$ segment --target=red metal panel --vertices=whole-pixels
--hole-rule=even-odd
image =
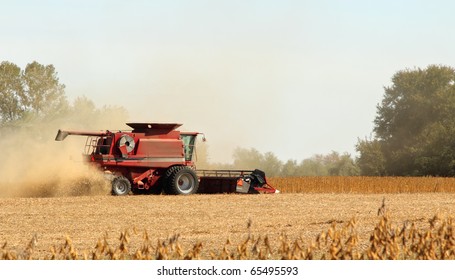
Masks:
[[[136,156],[141,156],[161,158],[184,158],[183,143],[181,140],[171,139],[151,139],[143,138],[139,140]]]

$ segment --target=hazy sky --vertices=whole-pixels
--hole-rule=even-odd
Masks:
[[[377,106],[394,73],[407,68],[424,68],[431,64],[455,66],[455,1],[402,1],[398,0],[316,1],[200,1],[196,0],[178,1],[89,1],[79,0],[31,1],[0,1],[0,61],[10,61],[23,68],[32,61],[54,65],[70,99],[84,94],[98,105],[122,105],[130,112],[130,121],[181,122],[187,130],[206,132],[212,161],[229,161],[234,147],[255,148],[262,152],[273,151],[281,160],[294,159],[299,161],[319,153],[325,154],[333,151],[355,153],[356,139],[370,136]]]

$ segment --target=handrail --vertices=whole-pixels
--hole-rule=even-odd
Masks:
[[[249,174],[254,171],[250,170],[196,170],[196,174],[197,173],[199,177],[240,177]]]

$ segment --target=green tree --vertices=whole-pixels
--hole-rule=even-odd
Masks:
[[[234,161],[233,166],[237,169],[259,169],[265,172],[268,177],[281,176],[281,171],[283,164],[272,152],[266,152],[264,155],[254,148],[248,149],[238,147],[234,150],[233,155]]]
[[[55,116],[67,110],[68,105],[64,91],[65,87],[64,85],[60,83],[53,65],[43,65],[35,61],[28,64],[23,72],[22,76],[24,87],[24,91],[22,103],[28,109],[37,117]]]
[[[259,164],[258,168],[262,170],[266,173],[267,176],[272,177],[278,176],[282,176],[281,170],[282,170],[283,163],[271,152],[266,152],[263,157],[263,161]]]
[[[333,152],[327,156],[328,161],[327,166],[328,174],[332,176],[356,176],[360,174],[360,171],[358,167],[355,162],[347,152],[341,155],[337,152]]]
[[[355,176],[359,175],[360,171],[354,159],[347,153],[341,154],[337,152],[333,151],[329,154],[324,155],[322,154],[317,154],[308,159],[304,159],[299,166],[297,174],[300,176]]]
[[[93,101],[88,98],[85,96],[79,96],[74,100],[71,110],[72,108],[73,113],[77,115],[87,115],[91,118],[94,113],[95,115],[96,111],[96,106]]]
[[[386,175],[385,168],[385,162],[383,154],[381,149],[382,146],[380,141],[376,139],[367,139],[363,140],[359,139],[355,149],[360,153],[360,156],[356,159],[357,165],[360,170],[360,175],[367,176],[382,176]]]
[[[61,116],[67,124],[73,127],[83,129],[93,129],[97,130],[101,128],[118,129],[131,129],[125,125],[128,118],[128,112],[124,107],[118,106],[105,106],[98,108],[93,101],[85,96],[78,96],[68,108],[67,112]]]
[[[298,172],[299,176],[326,176],[328,175],[328,171],[326,166],[322,160],[322,158],[319,154],[315,156],[302,160],[298,168]]]
[[[16,65],[9,62],[5,61],[0,64],[0,122],[4,124],[4,123],[11,122],[15,121],[21,118],[24,112],[24,109],[22,105],[23,91],[23,85],[21,75],[21,69]]]
[[[392,85],[385,88],[384,98],[378,107],[374,130],[377,140],[384,159],[385,172],[390,175],[416,176],[420,175],[451,176],[455,175],[454,165],[455,157],[454,147],[455,139],[455,78],[455,69],[447,66],[431,65],[424,69],[403,70],[396,73],[392,78]]]
[[[51,120],[55,118],[68,110],[68,104],[64,90],[65,86],[60,83],[53,65],[44,66],[35,61],[27,65],[24,71],[16,65],[7,61],[3,61],[0,65],[0,120],[3,125],[10,123],[21,121],[26,121],[33,118],[37,118],[43,120]]]
[[[291,159],[285,162],[281,169],[281,176],[286,177],[295,177],[299,175],[298,172],[298,164],[296,160],[291,160]]]
[[[257,150],[253,148],[248,149],[244,148],[237,147],[233,152],[234,164],[235,168],[242,169],[254,169],[256,168],[260,169],[259,165],[260,166],[263,163],[264,159],[264,155],[263,155]]]

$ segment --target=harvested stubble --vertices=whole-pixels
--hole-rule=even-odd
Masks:
[[[269,183],[284,193],[359,193],[364,194],[387,193],[417,193],[440,192],[455,192],[455,178],[439,177],[378,177],[356,176],[318,176],[316,177],[276,177],[267,179]]]
[[[0,198],[0,259],[344,259],[420,259],[454,259],[454,237],[452,219],[438,217],[454,217],[455,194],[446,192],[369,194],[362,193],[337,193],[333,190],[310,193],[287,193],[278,185],[271,183],[283,191],[279,195],[228,195],[224,194],[181,196],[137,196],[115,197],[110,195],[6,198]],[[386,212],[393,213],[394,226]],[[432,213],[440,213],[434,219]]]
[[[340,226],[335,222],[326,230],[322,232],[313,240],[305,240],[301,238],[290,240],[285,234],[281,234],[278,243],[271,243],[267,235],[257,237],[249,233],[244,241],[233,245],[229,239],[223,244],[219,245],[223,248],[217,252],[210,252],[210,258],[214,260],[262,260],[271,259],[294,260],[308,260],[315,259],[340,260],[344,259],[353,260],[455,260],[455,232],[452,218],[442,218],[436,215],[428,221],[429,228],[425,230],[417,229],[414,223],[405,223],[401,226],[395,226],[392,222],[389,215],[386,211],[379,219],[370,236],[368,247],[364,248],[360,246],[359,236],[357,232],[357,220],[354,218]],[[106,235],[97,242],[93,250],[80,252],[73,244],[72,240],[67,236],[63,244],[52,246],[44,259],[74,260],[78,259],[87,260],[181,260],[202,259],[204,247],[203,242],[196,242],[192,247],[186,248],[180,243],[178,234],[164,240],[152,241],[146,231],[139,233],[134,227],[130,234],[129,229],[120,233],[117,244],[110,244]],[[29,260],[37,259],[35,255],[35,245],[38,241],[35,235],[24,250],[20,252],[9,250],[6,241],[2,247],[1,259],[6,260],[24,259]],[[142,235],[142,246],[135,248],[130,245],[131,234],[135,239]],[[249,231],[249,221],[247,230]]]

